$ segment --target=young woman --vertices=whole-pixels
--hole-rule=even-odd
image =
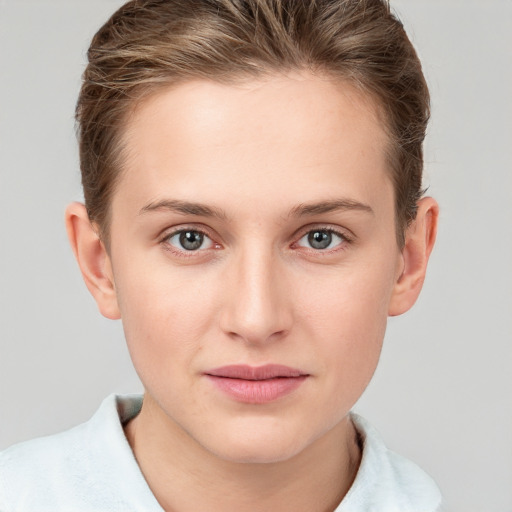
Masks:
[[[415,511],[439,511],[440,494],[432,480],[412,463],[391,452],[365,420],[349,412],[371,379],[379,358],[387,317],[407,312],[420,293],[437,226],[438,208],[434,199],[422,196],[422,145],[429,113],[428,93],[417,57],[402,27],[385,1],[371,0],[190,0],[134,0],[121,7],[93,38],[77,108],[85,204],[71,203],[66,215],[69,238],[86,283],[104,317],[122,320],[129,351],[145,389],[144,397],[108,397],[91,421],[63,434],[18,445],[0,455],[0,510],[147,511]]]

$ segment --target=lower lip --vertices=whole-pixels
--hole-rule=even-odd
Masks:
[[[305,380],[308,376],[288,377],[276,378],[261,380],[249,380],[206,375],[216,387],[235,400],[241,402],[253,404],[262,404],[271,402],[279,399],[291,393],[299,387]]]

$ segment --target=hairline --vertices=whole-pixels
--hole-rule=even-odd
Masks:
[[[407,227],[402,220],[397,209],[397,189],[394,177],[398,166],[396,155],[396,141],[391,126],[388,112],[381,98],[367,87],[352,74],[344,74],[342,70],[337,71],[324,66],[291,66],[279,68],[267,65],[251,71],[243,71],[239,70],[223,73],[213,73],[205,74],[197,72],[183,73],[178,76],[169,75],[165,79],[136,84],[124,95],[121,101],[126,101],[128,106],[119,121],[114,134],[116,150],[113,160],[113,165],[116,169],[112,182],[103,220],[101,224],[95,219],[91,219],[108,252],[110,252],[110,230],[112,219],[112,208],[113,198],[119,183],[125,173],[129,156],[127,134],[129,130],[130,122],[136,114],[139,108],[149,100],[164,91],[176,89],[185,84],[197,81],[206,81],[228,86],[241,85],[253,82],[262,81],[278,76],[286,77],[293,73],[308,73],[315,77],[326,79],[334,83],[348,85],[364,102],[370,112],[382,126],[385,137],[384,151],[387,165],[388,176],[391,180],[393,195],[394,213],[396,237],[398,246],[402,248],[405,241],[405,231]]]

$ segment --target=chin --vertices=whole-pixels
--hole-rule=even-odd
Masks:
[[[202,446],[220,459],[231,462],[249,464],[266,464],[283,462],[291,459],[302,451],[311,443],[311,439],[306,439],[297,433],[294,435],[290,429],[277,428],[269,429],[262,428],[258,429],[255,425],[252,429],[239,429],[235,432],[225,432],[216,439],[210,438]]]

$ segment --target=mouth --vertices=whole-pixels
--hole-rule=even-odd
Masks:
[[[310,375],[300,370],[282,365],[269,364],[264,366],[256,367],[245,365],[233,365],[221,367],[209,371],[204,374],[215,387],[229,397],[239,402],[254,404],[263,404],[280,399],[296,390]]]

